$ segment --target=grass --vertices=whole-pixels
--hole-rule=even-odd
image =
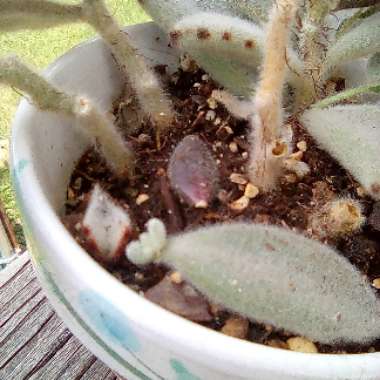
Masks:
[[[15,53],[22,59],[38,68],[42,68],[46,66],[56,58],[80,42],[94,35],[93,30],[86,25],[78,24],[73,24],[40,31],[33,31],[27,30],[14,33],[7,33],[0,36],[0,57],[10,53]],[[10,137],[11,132],[10,128],[12,118],[21,97],[14,90],[1,86],[0,89],[0,142]],[[136,0],[106,0],[109,7],[122,25],[132,24],[148,20],[148,18],[138,5]],[[0,198],[5,207],[7,213],[14,224],[20,228],[19,214],[17,208],[10,183],[9,172],[7,168],[2,167],[0,162]],[[74,3],[79,1],[65,1]]]

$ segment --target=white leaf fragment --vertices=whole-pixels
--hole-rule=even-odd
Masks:
[[[116,204],[108,194],[97,184],[92,191],[89,203],[84,216],[83,223],[84,228],[87,233],[87,238],[94,244],[104,260],[108,262],[112,262],[122,255],[124,246],[127,242],[132,230],[131,220],[126,210]]]

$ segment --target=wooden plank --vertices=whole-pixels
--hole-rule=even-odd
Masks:
[[[10,264],[5,269],[0,271],[0,312],[1,314],[1,309],[5,304],[11,300],[16,297],[17,293],[29,282],[35,277],[32,266],[29,259],[28,259],[27,255],[23,255],[17,259],[14,265]]]
[[[0,257],[10,257],[13,253],[19,251],[19,246],[15,234],[13,227],[5,211],[5,209],[0,199]]]
[[[24,254],[0,273],[0,379],[31,380],[123,380],[116,375],[84,347],[80,343],[65,326],[51,308],[35,277],[28,254]]]
[[[13,247],[9,239],[8,234],[7,234],[4,226],[0,218],[0,257],[10,257],[13,253]]]

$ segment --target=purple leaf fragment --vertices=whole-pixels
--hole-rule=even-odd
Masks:
[[[218,189],[219,175],[217,164],[208,147],[198,136],[190,135],[184,138],[175,149],[170,159],[168,173],[171,186],[183,200],[191,206],[198,208],[206,208],[215,196]]]
[[[209,311],[209,305],[205,298],[192,287],[186,283],[182,282],[179,284],[173,282],[169,277],[165,277],[162,281],[145,292],[145,297],[151,301],[179,315],[196,322],[204,322],[211,321],[213,318]]]

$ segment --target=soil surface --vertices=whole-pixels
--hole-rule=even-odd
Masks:
[[[160,302],[155,286],[165,278],[173,279],[174,288],[168,291],[179,304],[168,308],[187,317],[186,303],[189,299],[202,311],[191,319],[211,328],[230,335],[279,348],[289,348],[287,341],[293,334],[235,316],[215,305],[211,305],[194,291],[189,297],[189,289],[184,289],[177,273],[168,273],[168,269],[156,265],[140,268],[133,265],[123,256],[116,265],[104,264],[87,240],[80,226],[91,189],[97,182],[128,211],[136,226],[134,238],[145,229],[145,223],[152,217],[160,218],[166,225],[170,234],[207,224],[219,223],[231,220],[273,224],[296,230],[310,237],[322,240],[335,247],[372,281],[380,276],[380,232],[376,231],[380,224],[380,206],[374,205],[372,200],[364,195],[358,183],[329,155],[318,148],[313,140],[294,118],[287,121],[293,127],[295,147],[300,146],[304,152],[299,153],[311,169],[311,173],[300,180],[290,173],[285,176],[277,190],[251,199],[247,207],[239,211],[231,207],[231,203],[243,196],[245,186],[230,181],[231,173],[239,173],[245,176],[245,167],[248,159],[247,122],[232,117],[224,107],[209,100],[212,91],[218,87],[203,71],[186,72],[181,69],[171,76],[167,75],[164,67],[157,67],[174,102],[177,118],[168,135],[161,137],[161,147],[157,148],[155,130],[148,121],[139,122],[133,116],[134,101],[124,94],[122,103],[117,101],[114,111],[119,125],[136,153],[136,176],[133,182],[118,179],[109,171],[105,163],[94,149],[84,154],[73,173],[69,187],[64,222],[80,244],[106,268],[125,284],[163,306],[168,302]],[[196,208],[188,206],[171,189],[167,175],[168,162],[171,154],[179,142],[186,136],[191,134],[199,136],[210,149],[217,163],[221,178],[217,198],[206,208]],[[349,196],[360,201],[370,221],[359,233],[328,241],[314,234],[310,227],[309,221],[320,205],[335,196]],[[332,347],[315,343],[319,353],[352,353],[380,351],[380,340],[369,346],[338,346]],[[146,199],[142,203],[136,200]],[[178,296],[185,293],[185,298]]]

